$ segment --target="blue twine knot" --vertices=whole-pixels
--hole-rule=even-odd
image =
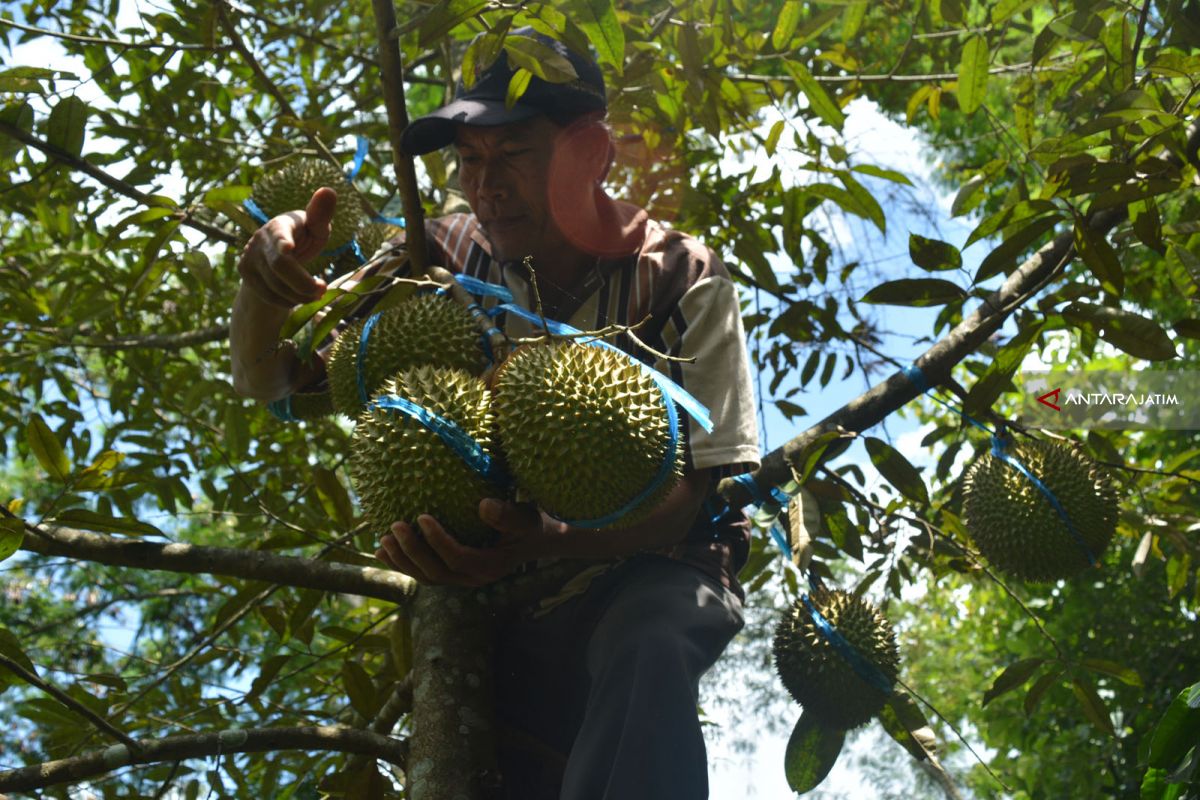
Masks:
[[[921,369],[915,363],[907,366],[902,370],[902,374],[914,384],[920,393],[924,394],[931,388],[926,377]]]
[[[293,422],[300,421],[294,415],[292,411],[291,400],[291,394],[284,397],[268,403],[267,407],[271,414],[281,421],[286,422]]]

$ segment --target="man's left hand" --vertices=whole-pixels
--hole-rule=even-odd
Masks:
[[[463,545],[431,515],[418,516],[415,526],[402,522],[393,523],[390,533],[383,536],[376,556],[389,566],[412,577],[422,583],[477,587],[492,583],[509,574],[526,561],[539,557],[539,550],[549,534],[542,513],[533,506],[488,499],[480,503],[480,518],[498,533],[499,540],[491,547],[480,548]]]

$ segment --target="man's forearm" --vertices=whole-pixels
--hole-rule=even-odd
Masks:
[[[298,363],[293,347],[280,345],[279,332],[290,313],[290,309],[265,303],[243,285],[235,298],[230,323],[231,368],[234,388],[241,395],[267,401],[278,399],[294,390]]]
[[[536,557],[557,557],[599,559],[621,557],[645,551],[654,551],[679,543],[691,527],[708,491],[711,479],[709,469],[688,473],[647,517],[628,527],[596,530],[573,527],[559,521],[547,520],[546,552],[538,553]]]

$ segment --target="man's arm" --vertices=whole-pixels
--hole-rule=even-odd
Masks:
[[[478,586],[490,583],[510,573],[521,564],[535,559],[555,557],[590,559],[608,559],[661,549],[679,542],[686,536],[711,486],[711,471],[704,469],[688,473],[646,518],[628,527],[597,530],[572,527],[541,512],[531,505],[510,503],[499,500],[483,500],[480,505],[480,518],[500,533],[499,543],[486,549],[463,546],[432,517],[423,514],[417,521],[419,529],[400,521],[382,539],[376,555],[388,565],[425,583]]]
[[[242,395],[266,401],[283,397],[315,378],[315,373],[296,358],[294,347],[280,345],[279,332],[293,307],[319,298],[326,290],[325,282],[309,273],[304,264],[320,254],[328,240],[331,222],[336,203],[336,194],[332,189],[322,188],[315,192],[304,211],[295,211],[275,217],[256,231],[244,249],[237,267],[242,280],[233,306],[230,327],[231,368],[235,390]]]

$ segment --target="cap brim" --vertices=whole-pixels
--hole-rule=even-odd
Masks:
[[[434,112],[410,122],[402,134],[401,145],[404,152],[410,155],[422,155],[449,145],[454,141],[457,125],[495,126],[525,121],[541,113],[538,109],[517,103],[508,109],[503,99],[495,100],[474,98],[456,100]]]

